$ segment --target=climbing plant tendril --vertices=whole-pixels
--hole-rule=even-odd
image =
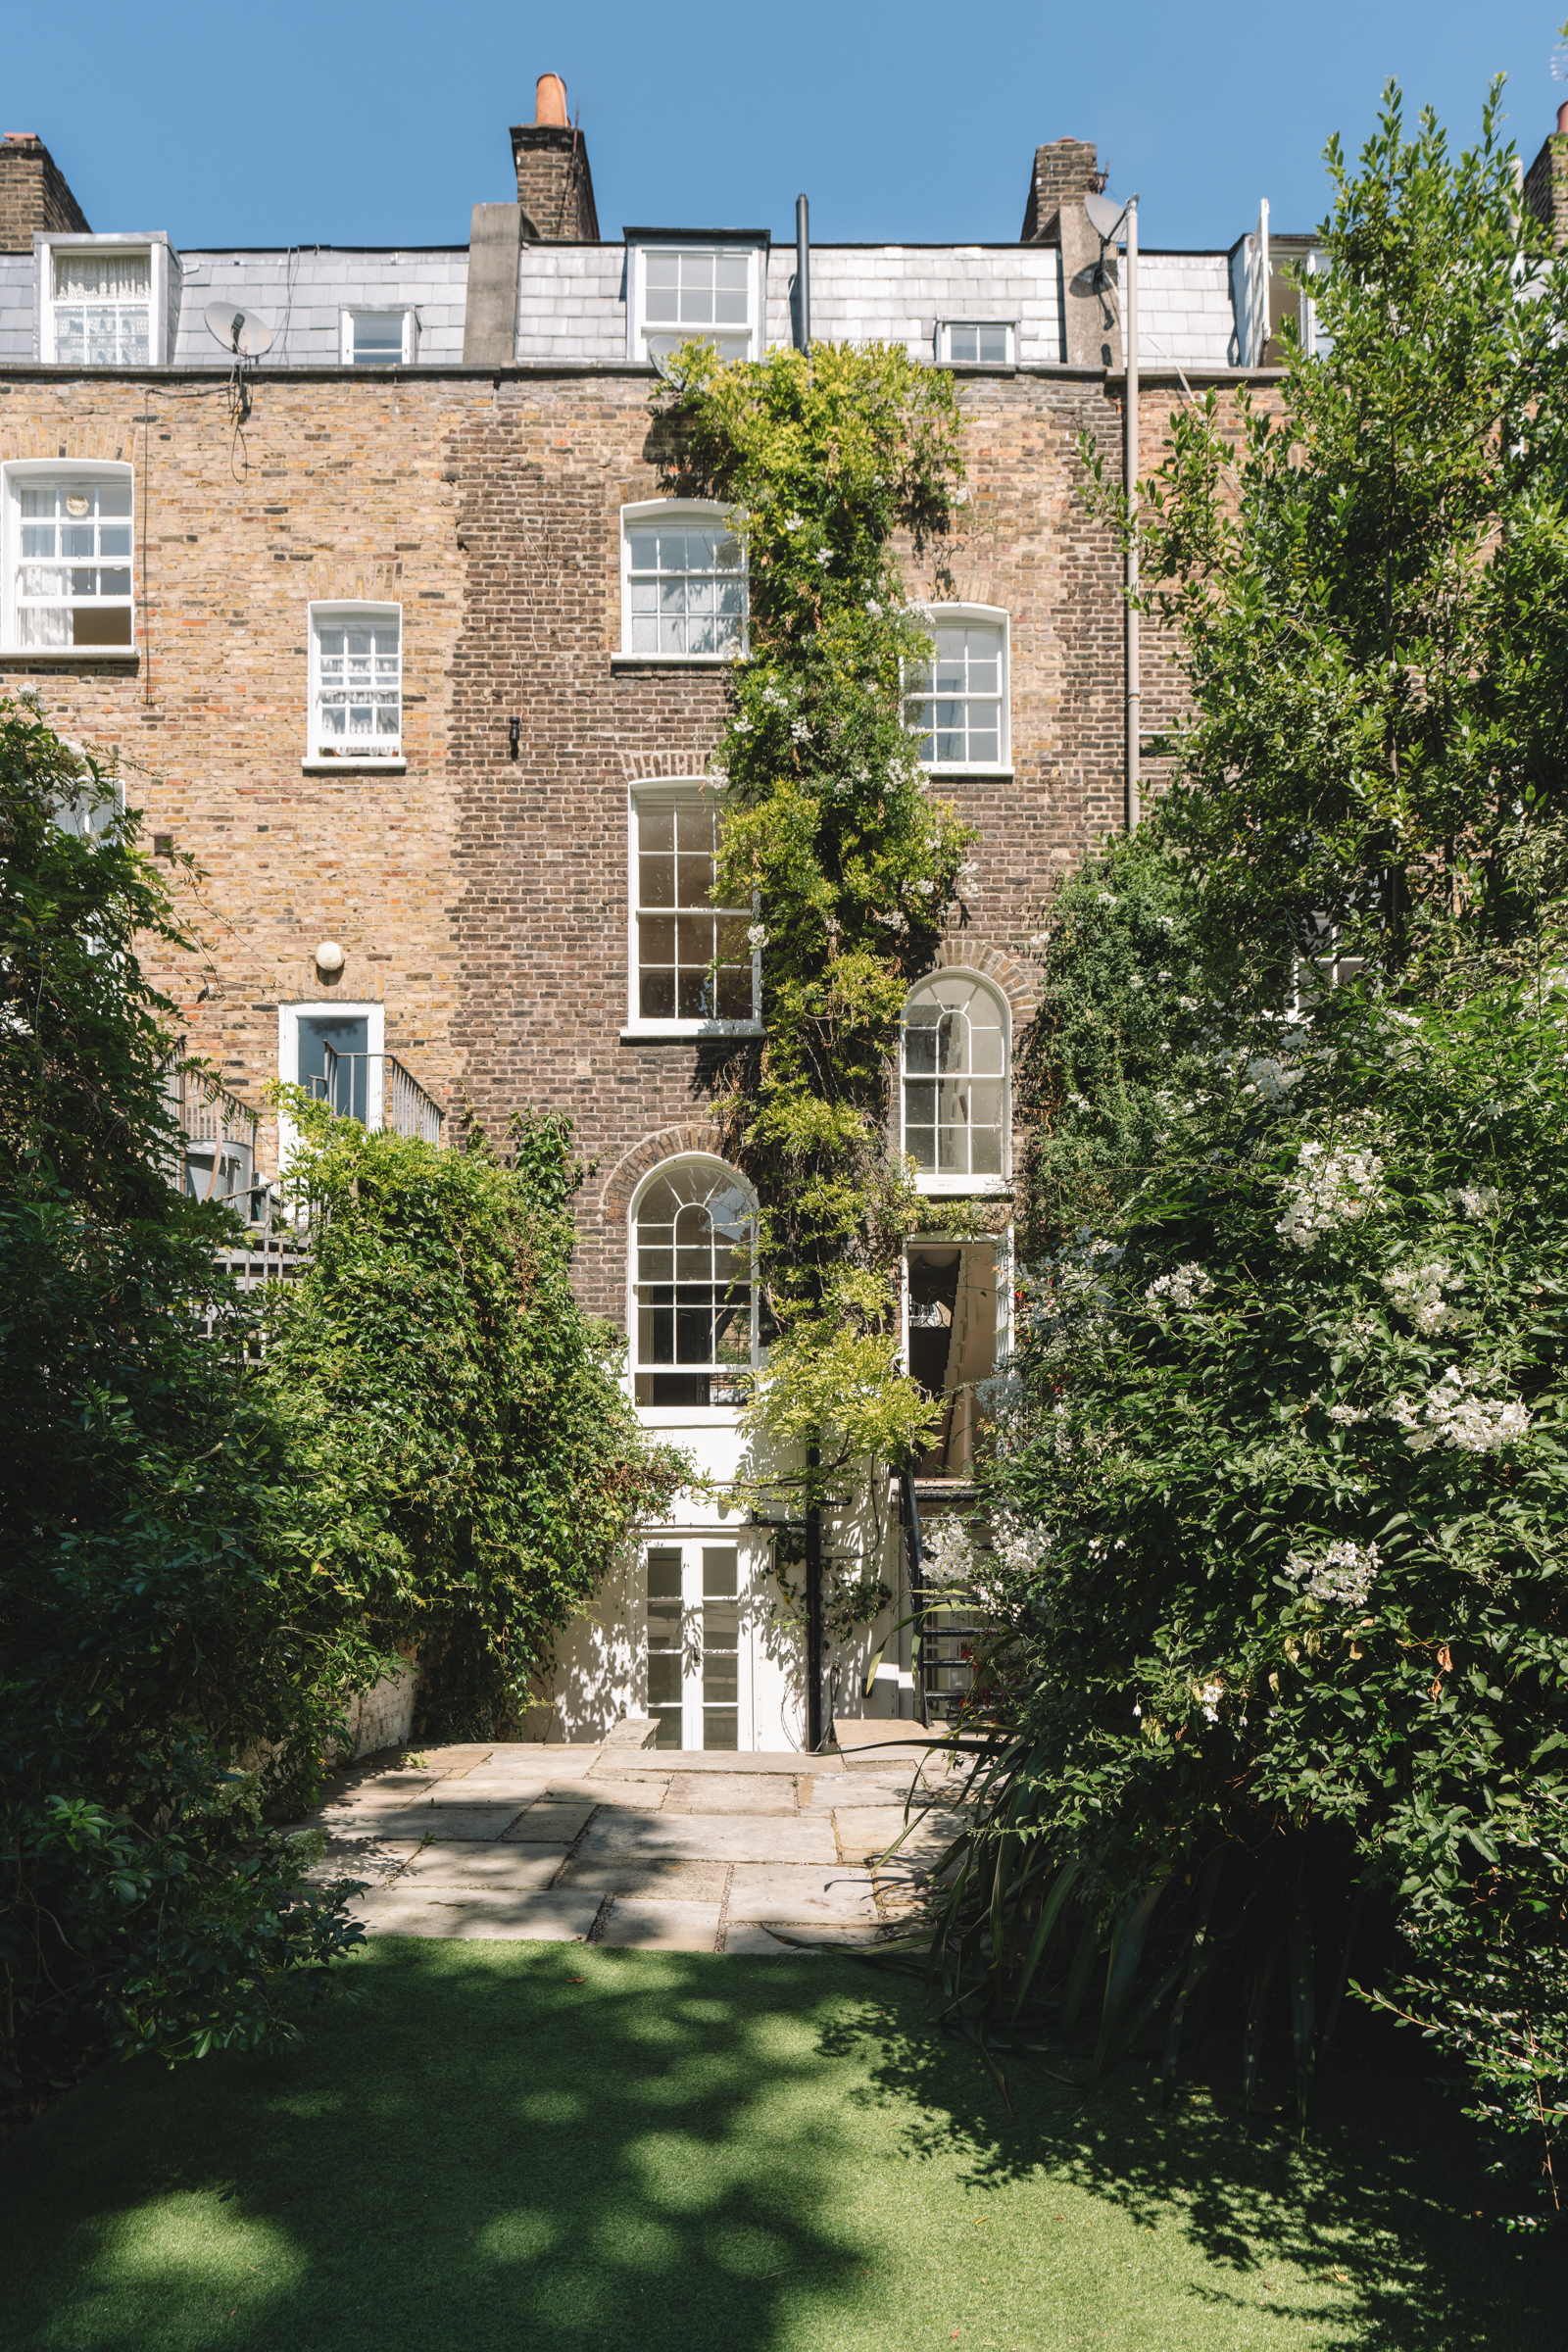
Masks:
[[[804,1498],[814,1503],[853,1462],[907,1462],[934,1427],[934,1408],[899,1369],[894,1262],[916,1210],[908,1170],[888,1143],[889,1081],[908,984],[931,965],[970,834],[952,808],[933,797],[903,716],[903,671],[932,653],[919,610],[909,604],[899,549],[940,544],[963,470],[952,379],[886,346],[777,352],[762,363],[721,364],[707,345],[689,344],[672,365],[673,487],[728,505],[749,559],[750,653],[734,671],[731,713],[713,762],[726,784],[716,902],[757,908],[753,940],[761,947],[763,1040],[737,1053],[720,1086],[719,1114],[760,1201],[757,1266],[771,1346],[747,1425],[805,1457]]]

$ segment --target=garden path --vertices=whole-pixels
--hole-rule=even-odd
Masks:
[[[641,1747],[653,1729],[629,1722],[604,1744],[476,1743],[372,1755],[338,1776],[305,1826],[325,1831],[327,1851],[311,1876],[360,1882],[351,1909],[371,1935],[591,1941],[612,1946],[757,1953],[795,1938],[848,1944],[883,1941],[915,1924],[932,1872],[965,1826],[948,1757],[885,1725],[843,1726],[843,1744],[821,1755],[691,1752]]]

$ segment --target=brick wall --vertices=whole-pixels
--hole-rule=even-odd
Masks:
[[[525,233],[536,240],[598,243],[599,229],[586,146],[577,129],[538,123],[513,126],[511,132],[518,199],[526,220]]]
[[[604,1187],[654,1136],[703,1127],[710,1100],[710,1047],[619,1038],[627,1017],[627,792],[632,775],[700,769],[723,720],[724,673],[611,665],[619,630],[618,507],[660,491],[661,429],[649,415],[650,374],[628,368],[553,374],[263,376],[242,442],[232,437],[223,383],[171,374],[144,395],[141,384],[0,374],[0,456],[122,457],[136,465],[138,584],[145,514],[145,610],[137,609],[138,664],[45,665],[0,655],[0,690],[33,686],[61,731],[122,759],[130,799],[203,869],[174,888],[203,955],[155,967],[176,997],[191,1040],[253,1103],[276,1069],[277,1004],[290,1000],[384,999],[387,1044],[441,1100],[497,1133],[525,1104],[565,1110],[602,1172],[581,1202],[580,1289],[597,1312],[621,1310],[623,1235]],[[1118,465],[1120,408],[1102,378],[1066,374],[967,377],[959,383],[970,492],[941,562],[908,563],[914,590],[1004,607],[1011,616],[1013,776],[943,783],[980,829],[977,880],[948,942],[955,957],[1020,964],[1050,883],[1122,817],[1122,635],[1116,550],[1078,499],[1081,431]],[[305,774],[308,601],[352,596],[403,603],[406,775]],[[348,952],[335,989],[315,976],[314,949],[330,936]],[[1155,456],[1164,415],[1149,398],[1145,463]]]
[[[1546,228],[1559,250],[1568,244],[1568,139],[1560,130],[1546,139],[1524,178],[1522,191],[1525,208]]]
[[[1054,238],[1057,215],[1064,200],[1098,190],[1103,185],[1095,144],[1067,137],[1037,147],[1020,238],[1025,243]]]
[[[28,134],[7,134],[0,142],[0,252],[31,252],[34,231],[51,230],[88,232],[88,222],[43,142]]]

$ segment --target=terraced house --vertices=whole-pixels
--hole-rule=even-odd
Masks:
[[[1171,688],[1157,646],[1130,670],[1116,548],[1080,503],[1082,433],[1124,462],[1124,264],[1084,206],[1102,184],[1094,147],[1064,137],[1030,162],[1016,241],[934,246],[775,245],[767,230],[662,221],[602,228],[585,145],[547,75],[531,122],[511,131],[516,200],[475,204],[467,248],[182,251],[150,226],[88,225],[43,142],[14,133],[0,147],[0,673],[68,735],[115,759],[157,851],[200,861],[189,910],[209,945],[203,968],[169,971],[190,1040],[253,1115],[191,1134],[192,1180],[259,1193],[290,1149],[262,1104],[267,1079],[310,1080],[355,1115],[448,1132],[532,1104],[568,1112],[595,1173],[579,1203],[581,1295],[628,1333],[627,1378],[641,1415],[724,1479],[738,1462],[737,1392],[759,1345],[735,1278],[750,1203],[707,1112],[716,1045],[758,1025],[760,976],[738,918],[710,902],[718,797],[707,769],[748,626],[745,564],[722,513],[666,494],[659,363],[693,332],[753,359],[794,340],[892,340],[958,379],[969,490],[942,573],[911,571],[936,636],[935,675],[910,679],[909,718],[933,773],[979,829],[974,877],[933,971],[913,989],[893,1095],[898,1137],[934,1197],[1005,1196],[1010,1162],[1008,1065],[1039,982],[1030,943],[1052,876],[1126,816],[1139,737],[1159,725]],[[768,1601],[768,1529],[694,1500],[564,1648],[540,1720],[578,1737],[650,1705],[669,1744],[776,1748],[806,1736],[801,1655]],[[1145,466],[1175,401],[1267,370],[1287,308],[1312,332],[1311,302],[1281,274],[1308,241],[1270,233],[1266,206],[1227,251],[1143,250],[1137,286]],[[962,1489],[982,1381],[1006,1348],[1007,1235],[910,1245],[906,1286],[909,1367],[950,1405],[917,1488],[930,1505]],[[828,1664],[836,1713],[906,1714],[923,1702],[906,1642],[863,1690],[860,1668],[903,1604],[909,1505],[872,1494],[854,1537],[898,1596],[879,1626]]]

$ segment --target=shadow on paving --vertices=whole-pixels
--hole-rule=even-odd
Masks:
[[[1166,2352],[1279,2345],[1281,2352],[1543,2352],[1561,2343],[1557,2249],[1510,2242],[1455,2213],[1483,2203],[1473,2157],[1426,2092],[1339,2089],[1308,2154],[1248,2141],[1237,2119],[1195,2095],[1166,2116],[1136,2075],[1081,2101],[1033,2061],[1011,2070],[1012,2117],[971,2051],[936,2038],[918,1988],[837,1956],[755,1960],[566,1946],[386,1939],[353,1965],[361,1998],[307,2016],[305,2043],[276,2059],[220,2058],[169,2075],[142,2064],[99,2078],[0,2150],[0,2342],[8,2352],[270,2352],[289,2344],[319,2352],[576,2352],[614,2339],[654,2352],[844,2352],[845,2347],[1152,2348]]]

